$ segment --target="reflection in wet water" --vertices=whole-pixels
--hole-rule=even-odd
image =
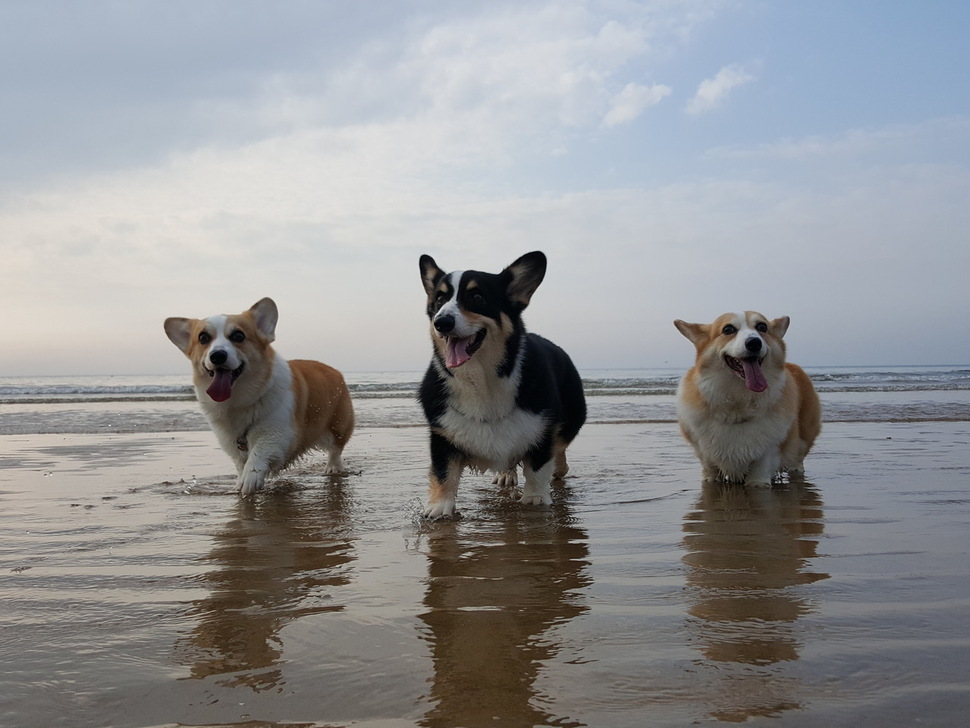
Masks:
[[[693,619],[687,623],[699,650],[709,662],[743,664],[744,670],[719,673],[725,680],[712,712],[713,717],[729,721],[742,721],[750,717],[775,715],[800,707],[798,681],[773,666],[799,658],[800,643],[793,623],[817,607],[799,586],[828,578],[828,574],[811,571],[823,525],[822,499],[810,484],[794,483],[782,489],[759,489],[727,485],[705,484],[696,507],[684,517],[686,580]]]
[[[556,656],[558,645],[553,628],[586,611],[580,591],[589,584],[587,534],[563,505],[556,505],[552,512],[511,507],[499,514],[488,514],[488,531],[474,533],[477,524],[464,522],[440,524],[427,535],[428,577],[424,604],[428,610],[419,616],[427,628],[425,636],[431,644],[434,674],[430,700],[434,705],[420,724],[432,728],[461,725],[470,727],[483,726],[584,725],[548,712],[554,701],[539,693],[535,684],[544,662]]]
[[[257,499],[239,499],[236,516],[213,536],[214,548],[202,558],[216,567],[202,576],[210,594],[194,603],[191,611],[198,624],[177,648],[182,663],[190,667],[191,678],[196,679],[223,674],[226,687],[247,686],[258,692],[273,689],[281,683],[282,647],[278,633],[290,621],[315,613],[343,610],[343,604],[333,601],[333,588],[349,583],[355,555],[352,544],[352,528],[344,482],[334,477],[328,488],[305,493],[284,483]]]

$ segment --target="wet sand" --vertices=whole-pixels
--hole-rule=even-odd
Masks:
[[[286,473],[268,493],[244,501],[235,495],[228,461],[209,432],[15,435],[0,436],[0,725],[13,727],[221,725],[244,726],[679,726],[725,722],[795,726],[953,726],[965,724],[970,695],[970,422],[828,423],[808,463],[807,483],[755,491],[701,486],[698,466],[673,424],[599,424],[586,427],[571,450],[571,473],[551,509],[523,509],[501,499],[484,476],[466,475],[459,496],[462,521],[426,523],[417,518],[426,486],[425,430],[417,427],[360,429],[348,449],[349,477],[326,478],[317,459]]]

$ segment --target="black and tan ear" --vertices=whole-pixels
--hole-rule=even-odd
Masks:
[[[168,337],[183,353],[187,353],[190,345],[191,325],[192,319],[181,317],[170,317],[165,320],[164,325],[165,332]]]
[[[262,334],[271,342],[275,340],[275,329],[278,323],[279,315],[277,306],[271,298],[265,297],[256,302],[249,310],[252,315],[257,327]]]
[[[509,300],[519,303],[523,308],[529,304],[531,297],[542,281],[546,272],[547,262],[546,256],[541,251],[534,251],[521,256],[504,270],[502,275],[509,279],[506,288]]]
[[[787,332],[790,322],[790,317],[786,316],[782,316],[769,322],[769,333],[773,336],[779,339],[783,338]]]
[[[434,260],[430,255],[420,255],[419,264],[423,286],[429,298],[432,296],[441,278],[445,273],[439,268]]]
[[[673,322],[676,328],[688,339],[696,346],[699,347],[709,338],[710,324],[689,323],[678,319]]]

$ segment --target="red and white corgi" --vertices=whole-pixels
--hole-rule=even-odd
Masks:
[[[354,412],[348,389],[340,372],[324,363],[307,360],[287,361],[272,349],[279,314],[275,301],[264,297],[247,311],[236,315],[216,315],[204,319],[168,318],[163,325],[168,338],[192,361],[195,391],[203,411],[222,447],[237,465],[239,493],[248,495],[261,490],[268,475],[275,474],[312,449],[322,449],[328,453],[327,475],[343,472],[342,452],[354,429]]]
[[[682,432],[701,462],[705,480],[768,486],[782,472],[799,477],[804,471],[803,461],[821,430],[821,408],[818,396],[808,375],[796,365],[785,361],[786,349],[783,339],[791,322],[787,315],[770,321],[758,312],[747,311],[742,313],[725,313],[710,324],[687,323],[681,320],[673,321],[677,329],[695,345],[697,352],[695,364],[682,379],[677,394],[678,417]]]

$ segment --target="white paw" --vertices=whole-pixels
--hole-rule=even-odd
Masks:
[[[428,501],[423,512],[424,517],[430,519],[443,519],[452,518],[457,515],[456,506],[456,502],[454,499],[446,498],[436,501]]]
[[[340,457],[330,457],[324,471],[325,474],[330,475],[342,474],[347,472],[345,467]]]
[[[769,480],[765,480],[762,478],[756,478],[744,481],[746,485],[753,488],[771,488],[772,484]]]
[[[702,469],[702,481],[710,483],[715,483],[721,480],[722,478],[720,471],[715,468],[704,466]]]
[[[528,506],[547,506],[552,504],[552,499],[548,488],[544,491],[536,489],[529,489],[527,488],[519,499],[520,504]]]
[[[517,470],[513,468],[505,471],[498,472],[493,479],[493,484],[498,485],[501,490],[514,490],[517,486]]]
[[[247,496],[255,493],[261,490],[265,483],[265,471],[250,469],[240,476],[238,482],[238,488],[240,495]]]

